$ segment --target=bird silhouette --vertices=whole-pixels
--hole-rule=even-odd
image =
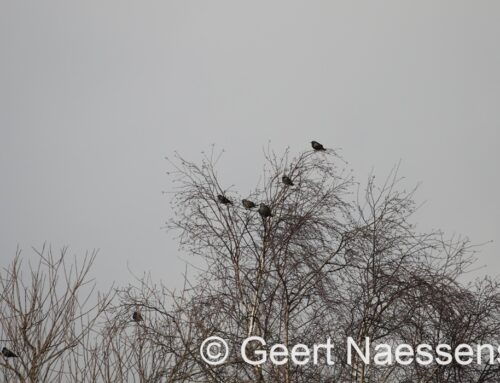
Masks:
[[[261,217],[265,218],[269,217],[273,217],[273,215],[270,207],[263,203],[261,203],[259,207],[258,211],[261,216]]]
[[[294,184],[290,178],[286,175],[285,174],[282,178],[282,181],[285,185],[290,186],[294,186]]]
[[[141,314],[138,310],[137,310],[133,312],[132,319],[136,322],[144,321],[143,320],[143,318]]]
[[[314,150],[317,151],[326,151],[326,150],[323,146],[323,145],[316,141],[311,141],[311,145]]]
[[[2,351],[2,355],[6,358],[16,358],[19,356],[16,354],[12,351],[5,347],[3,347]]]
[[[243,199],[242,202],[243,206],[247,209],[251,209],[257,206],[256,205],[253,201],[252,201],[245,199]]]
[[[219,194],[218,196],[217,194],[217,198],[220,203],[226,205],[230,204],[232,205],[233,203],[228,198],[223,195]]]

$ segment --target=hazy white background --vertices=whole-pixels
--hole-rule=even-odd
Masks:
[[[289,144],[294,152],[309,148],[311,138],[331,147],[342,147],[344,156],[363,180],[372,169],[382,178],[401,159],[401,172],[411,183],[424,182],[416,198],[427,203],[417,216],[422,228],[440,227],[450,233],[463,233],[476,242],[499,239],[500,199],[499,149],[500,111],[500,2],[496,1],[262,1],[20,1],[0,0],[0,261],[3,266],[12,257],[18,244],[25,249],[49,242],[56,248],[68,244],[76,255],[87,249],[101,249],[94,274],[102,287],[114,279],[120,284],[130,279],[128,268],[139,274],[147,270],[173,286],[179,283],[184,266],[174,240],[160,228],[172,213],[161,191],[170,189],[165,158],[176,150],[193,160],[212,143],[227,150],[222,170],[225,183],[238,185],[244,193],[257,178],[263,161],[262,149],[268,142],[279,151]],[[499,275],[500,247],[497,242],[484,247],[478,265],[489,265],[479,272]]]

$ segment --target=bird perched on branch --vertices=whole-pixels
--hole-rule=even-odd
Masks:
[[[261,203],[258,210],[259,214],[264,218],[271,217],[273,217],[273,215],[270,207],[263,203]]]
[[[253,201],[252,201],[245,199],[242,200],[242,205],[247,209],[251,209],[257,206],[256,205]]]
[[[323,146],[323,145],[316,141],[311,141],[311,145],[314,150],[317,151],[326,151],[326,150]]]
[[[286,175],[285,174],[282,178],[282,181],[285,185],[290,186],[294,186],[294,184],[290,178]]]
[[[143,320],[143,318],[141,314],[138,310],[137,310],[133,312],[132,319],[136,322],[144,321]]]
[[[230,204],[232,205],[233,203],[228,198],[223,195],[219,194],[218,196],[217,194],[217,198],[220,203],[226,205]]]
[[[2,355],[6,358],[16,358],[19,356],[16,354],[12,351],[5,347],[3,347],[2,351]]]

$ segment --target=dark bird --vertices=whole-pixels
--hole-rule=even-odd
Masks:
[[[355,256],[356,254],[356,253],[353,249],[349,248],[346,248],[345,251],[345,256]]]
[[[284,175],[282,178],[282,181],[285,185],[290,186],[294,186],[294,184],[290,178],[288,176]]]
[[[261,203],[258,210],[259,214],[264,218],[271,217],[273,217],[273,215],[269,206],[268,206],[263,203]]]
[[[243,199],[242,202],[243,206],[247,209],[251,209],[257,206],[256,205],[253,201],[252,201],[245,199]]]
[[[132,316],[132,319],[136,322],[144,321],[143,320],[143,318],[140,312],[136,310],[136,312],[135,310]]]
[[[317,151],[326,151],[326,150],[323,146],[323,145],[316,141],[311,141],[311,145],[314,150]]]
[[[221,194],[217,195],[217,198],[220,203],[225,205],[230,204],[232,205],[232,201],[231,201],[226,197],[223,195],[219,195]]]
[[[3,347],[2,351],[2,355],[6,358],[16,358],[19,356],[13,352],[5,347]]]

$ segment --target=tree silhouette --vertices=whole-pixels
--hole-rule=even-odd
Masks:
[[[441,365],[435,362],[428,365],[391,363],[384,365],[366,364],[356,352],[349,364],[345,342],[350,336],[364,353],[368,337],[371,351],[379,344],[419,346],[427,343],[433,348],[444,342],[455,348],[462,344],[496,344],[500,338],[500,298],[498,281],[488,278],[466,284],[464,276],[474,263],[476,248],[464,237],[447,238],[441,231],[420,232],[412,220],[415,212],[414,190],[405,191],[397,168],[379,186],[371,176],[363,187],[355,181],[344,160],[333,150],[316,147],[292,158],[288,150],[281,156],[269,150],[265,151],[263,173],[254,190],[238,190],[217,174],[218,157],[213,151],[198,164],[177,156],[170,161],[174,188],[171,201],[174,214],[167,227],[177,233],[180,248],[204,262],[193,277],[186,274],[184,286],[177,290],[170,290],[166,281],[155,282],[148,274],[117,290],[115,295],[106,295],[96,305],[84,310],[86,298],[78,295],[85,282],[93,257],[87,258],[79,269],[67,268],[64,256],[55,259],[39,252],[41,264],[30,271],[28,279],[21,277],[19,256],[0,278],[2,291],[0,324],[3,342],[20,357],[0,360],[1,369],[6,381],[151,382],[268,382],[284,383],[334,382],[369,383],[426,382],[441,383],[498,382],[500,375],[499,364]],[[333,365],[328,364],[320,351],[320,363],[295,364],[289,361],[279,366],[268,362],[255,366],[245,362],[239,352],[239,347],[248,336],[260,336],[268,345],[249,344],[245,352],[256,361],[259,352],[278,342],[290,347],[300,343],[310,347],[329,338],[335,346],[332,353]],[[207,364],[200,355],[200,344],[211,335],[227,340],[231,351],[225,363],[217,366]],[[283,173],[293,180],[293,188],[282,182]],[[228,202],[245,200],[254,204],[232,204]],[[56,287],[59,280],[65,282],[62,290]]]

